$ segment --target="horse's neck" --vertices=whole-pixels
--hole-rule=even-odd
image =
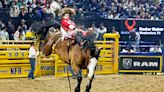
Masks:
[[[52,39],[54,43],[53,44],[57,42],[59,40],[61,40],[59,39],[63,36],[61,36],[61,32],[49,32],[50,36]],[[48,37],[49,37],[49,36],[48,35]]]
[[[56,42],[53,44],[53,48],[54,48],[58,47],[62,40],[61,36],[60,38],[58,38]]]
[[[59,55],[59,56],[61,59],[62,60],[67,63],[69,63],[69,54],[68,49],[69,49],[67,45],[67,40],[63,40],[65,41],[61,41],[57,43],[55,48],[54,48],[57,55]]]

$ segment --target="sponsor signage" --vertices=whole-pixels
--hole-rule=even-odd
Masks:
[[[139,27],[139,29],[138,29],[140,34],[143,35],[160,35],[162,34],[160,33],[164,31],[164,28],[154,27]]]
[[[120,36],[120,41],[128,41],[129,39],[129,31],[134,28],[139,32],[141,36],[141,40],[144,41],[151,42],[149,41],[155,42],[159,42],[160,39],[163,43],[164,35],[163,37],[164,33],[164,20],[147,20],[133,19],[135,20],[131,19],[107,19],[99,17],[93,17],[91,18],[87,18],[79,21],[79,17],[76,21],[78,20],[78,24],[80,22],[85,24],[85,25],[87,28],[89,24],[90,26],[93,22],[95,23],[97,27],[99,27],[99,23],[102,22],[103,22],[106,27],[107,27],[108,31],[108,33],[111,33],[112,31],[112,27],[115,27],[118,32],[119,32],[121,37]],[[150,37],[151,36],[153,37]]]
[[[10,74],[22,74],[22,68],[20,67],[12,67],[14,68],[10,68]]]
[[[123,35],[125,34],[129,34],[128,30],[129,31],[130,31],[135,28],[136,28],[136,32],[137,30],[140,34],[141,35],[161,35],[164,30],[164,26],[162,24],[161,26],[156,24],[163,23],[164,25],[164,21],[152,21],[148,20],[150,21],[144,20],[145,21],[141,20],[121,20],[122,24],[124,21],[125,23],[122,27],[122,29],[120,33]],[[128,22],[132,22],[131,26],[130,24],[129,26]],[[149,23],[147,22],[153,22],[153,24]]]
[[[161,67],[160,66],[162,62],[161,62],[160,58],[154,57],[147,57],[149,58],[145,57],[147,58],[143,57],[120,57],[119,68],[121,70],[160,70]]]
[[[54,70],[55,69],[54,66],[41,66],[41,70]]]
[[[141,34],[139,35],[162,35],[162,33],[164,30],[164,28],[160,27],[138,27],[137,31]],[[127,31],[121,31],[121,33],[120,31],[121,35],[125,35],[130,33]]]

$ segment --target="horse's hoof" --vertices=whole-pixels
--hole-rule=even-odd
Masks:
[[[77,88],[76,87],[75,92],[80,92],[80,90],[81,89]]]
[[[90,92],[90,90],[86,90],[83,92]]]
[[[90,92],[88,91],[82,91],[85,92]]]
[[[85,92],[90,92],[90,90],[86,90]]]
[[[85,92],[90,92],[91,87],[87,86],[86,85],[86,89]]]

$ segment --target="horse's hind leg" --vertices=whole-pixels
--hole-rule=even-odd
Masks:
[[[76,88],[75,87],[75,92],[80,92],[80,87],[82,79],[82,74],[81,76],[82,73],[80,72],[82,72],[80,68],[77,66],[73,66],[75,72],[77,77],[77,83],[78,81]]]
[[[98,60],[95,58],[91,58],[88,66],[89,73],[88,74],[89,81],[86,87],[86,92],[90,92],[91,87],[94,76],[95,67],[96,67]]]
[[[89,78],[89,81],[87,85],[86,86],[86,92],[90,92],[91,87],[94,76],[94,74],[90,80]]]

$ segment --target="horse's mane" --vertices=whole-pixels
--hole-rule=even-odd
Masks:
[[[49,44],[47,44],[45,45],[45,49],[44,49],[46,53],[45,52],[46,56],[47,56],[51,54],[52,50],[53,43],[54,45],[55,43],[58,39],[62,37],[61,32],[51,32],[53,33],[48,33],[46,36],[45,42]]]

